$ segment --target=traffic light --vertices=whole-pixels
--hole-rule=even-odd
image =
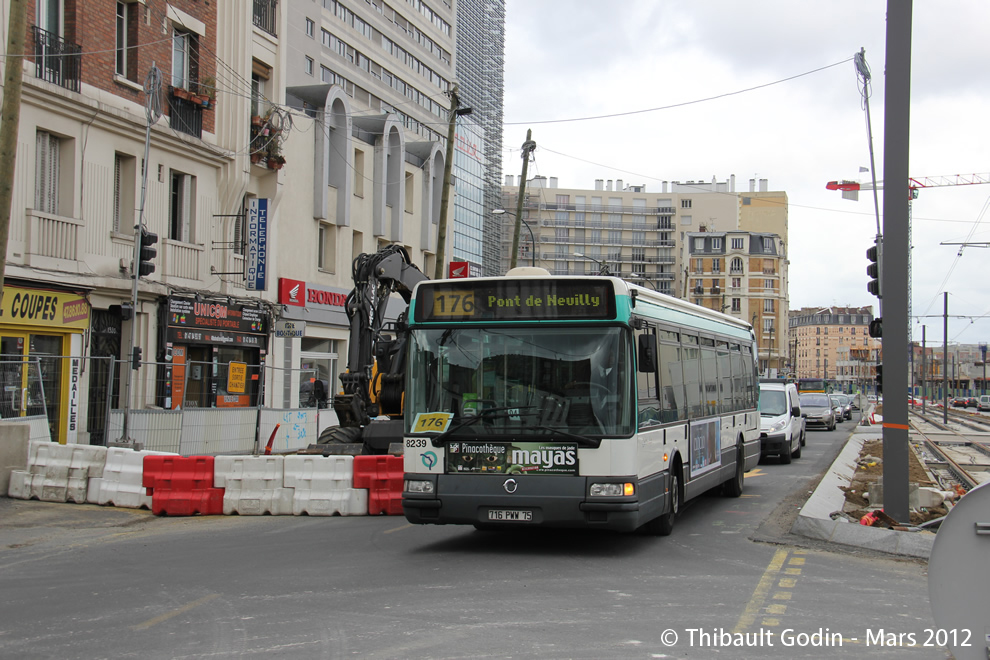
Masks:
[[[875,241],[875,245],[869,248],[866,253],[868,259],[871,263],[868,266],[866,272],[871,279],[868,283],[867,290],[876,297],[882,298],[881,291],[881,280],[882,249],[883,241],[882,236],[878,235]]]
[[[882,364],[876,364],[876,391],[878,395],[882,393]]]
[[[870,321],[868,329],[869,336],[872,338],[882,338],[882,318],[878,317]]]
[[[138,275],[143,277],[149,275],[155,271],[155,264],[150,261],[157,256],[157,251],[154,246],[158,241],[158,235],[147,230],[141,227],[140,232],[140,245],[139,256]]]
[[[141,365],[142,352],[142,348],[135,346],[132,350],[132,370],[138,370]]]

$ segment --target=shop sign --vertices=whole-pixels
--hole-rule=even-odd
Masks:
[[[228,363],[228,373],[227,392],[234,394],[242,394],[246,392],[247,364],[243,362],[232,361]]]
[[[283,319],[276,322],[274,326],[274,335],[278,338],[301,338],[304,334],[306,326],[306,322],[302,321],[292,321]]]
[[[83,329],[88,327],[90,318],[90,305],[85,297],[77,293],[24,288],[4,284],[0,309],[0,323],[23,325],[75,328]]]
[[[266,281],[267,267],[268,202],[268,198],[252,198],[249,203],[247,223],[247,240],[245,262],[246,288],[250,290],[267,291]]]
[[[168,323],[169,327],[236,332],[255,334],[267,334],[266,320],[267,316],[261,308],[211,301],[199,302],[189,298],[171,297],[169,301],[169,310]]]

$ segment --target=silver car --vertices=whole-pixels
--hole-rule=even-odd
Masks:
[[[842,414],[840,418],[838,414],[836,414],[838,421],[845,419],[852,420],[852,399],[850,396],[843,394],[830,394],[829,396],[838,401],[839,405],[838,408]]]
[[[800,395],[800,403],[802,415],[806,421],[806,427],[810,427],[819,426],[831,431],[836,428],[836,419],[833,408],[832,402],[828,394],[822,393],[804,393]]]

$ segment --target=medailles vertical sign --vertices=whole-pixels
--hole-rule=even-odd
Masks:
[[[266,290],[267,252],[268,198],[252,198],[249,202],[246,232],[247,241],[246,246],[245,262],[246,288],[250,290]]]

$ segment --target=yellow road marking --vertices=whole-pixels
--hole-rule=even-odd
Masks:
[[[744,478],[750,478],[760,476],[764,476],[767,474],[760,468],[755,468],[744,474]]]
[[[171,611],[132,627],[133,630],[143,630],[168,620],[174,617],[193,609],[218,597],[220,594],[210,594],[177,609]]]
[[[777,549],[767,568],[761,577],[751,597],[733,630],[734,633],[741,633],[748,629],[755,622],[772,587],[776,576],[780,571],[789,552],[782,549]]]
[[[384,534],[388,534],[406,529],[410,528],[413,526],[410,522],[403,525],[383,532]]]

